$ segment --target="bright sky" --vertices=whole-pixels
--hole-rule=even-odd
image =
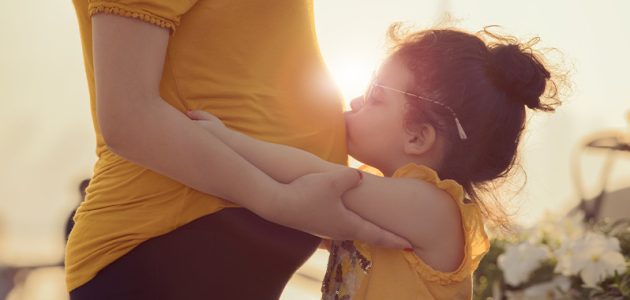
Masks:
[[[569,174],[570,156],[584,136],[603,129],[628,129],[624,116],[630,109],[630,89],[628,82],[630,35],[630,2],[621,0],[603,2],[567,0],[545,1],[422,1],[412,0],[368,1],[350,0],[338,1],[322,0],[315,3],[317,26],[322,52],[332,74],[344,95],[348,98],[360,94],[384,53],[384,36],[388,25],[395,21],[407,21],[422,26],[429,26],[446,10],[459,20],[458,26],[475,31],[486,25],[501,24],[507,32],[525,38],[537,35],[543,39],[541,45],[560,49],[573,70],[574,92],[557,114],[532,117],[523,148],[523,167],[528,176],[527,186],[515,199],[521,205],[517,221],[530,225],[546,210],[563,210],[575,204],[577,200]],[[71,1],[0,1],[0,39],[4,45],[0,48],[0,169],[0,235],[6,237],[0,241],[0,260],[19,262],[50,261],[60,258],[63,250],[62,229],[67,215],[78,200],[76,187],[81,179],[90,175],[94,158],[94,139],[89,112],[87,91],[77,25]],[[614,186],[630,186],[628,159],[617,165],[611,177]],[[586,157],[584,167],[593,183],[601,163],[597,155]]]

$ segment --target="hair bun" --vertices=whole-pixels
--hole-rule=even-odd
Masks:
[[[545,92],[547,81],[551,76],[549,71],[545,68],[543,64],[530,47],[534,43],[530,42],[522,46],[518,44],[497,44],[489,48],[490,53],[489,62],[489,66],[490,76],[496,86],[507,94],[508,98],[522,103],[531,109],[538,109],[547,110],[547,106],[541,103],[540,98]]]

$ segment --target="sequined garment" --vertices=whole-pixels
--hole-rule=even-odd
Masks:
[[[327,271],[322,286],[322,299],[327,300],[347,300],[352,299],[357,290],[360,288],[362,281],[370,270],[372,265],[369,252],[359,243],[351,241],[333,241],[331,247]]]

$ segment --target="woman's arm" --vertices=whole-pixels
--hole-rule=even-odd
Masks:
[[[415,247],[421,248],[425,245],[429,245],[445,231],[454,226],[459,226],[452,217],[459,219],[459,210],[456,204],[447,193],[426,182],[413,179],[380,177],[363,172],[363,181],[361,185],[343,194],[343,201],[346,206],[361,216],[390,231],[408,239]],[[186,114],[214,136],[218,138],[261,170],[280,182],[289,182],[306,174],[349,169],[344,166],[327,162],[308,152],[292,147],[260,141],[228,128],[216,117],[204,111],[193,111]]]
[[[345,190],[357,184],[358,176],[352,172],[320,174],[300,178],[288,184],[280,184],[258,169],[219,140],[211,136],[159,97],[159,87],[170,31],[136,19],[107,14],[97,14],[92,17],[93,59],[96,90],[96,110],[98,125],[109,148],[119,156],[203,192],[217,196],[244,206],[264,218],[276,223],[322,236],[337,238],[353,238],[393,247],[408,245],[405,241],[360,218],[343,207],[339,197]],[[337,186],[337,190],[325,192],[331,185]],[[328,219],[330,214],[339,217],[332,222]]]

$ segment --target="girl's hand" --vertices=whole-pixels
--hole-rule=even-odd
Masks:
[[[222,121],[217,117],[205,111],[199,110],[192,111],[186,111],[186,115],[198,125],[199,125],[211,133],[215,133],[220,130],[222,130],[226,128]]]
[[[271,202],[260,207],[249,207],[251,211],[272,222],[325,238],[341,240],[357,240],[385,247],[401,249],[411,247],[410,243],[398,236],[386,231],[356,214],[345,207],[342,201],[342,195],[359,184],[360,177],[357,172],[339,165],[339,169],[322,173],[313,173],[286,181],[291,183],[279,185]],[[256,149],[264,152],[264,144],[257,144],[263,147],[251,147],[249,143],[239,144],[248,141],[232,130],[228,130],[218,118],[207,112],[198,110],[186,113],[190,118],[209,132],[234,149]],[[284,157],[279,156],[273,158],[272,165],[282,165]],[[256,157],[250,153],[249,158]],[[267,149],[267,153],[273,153]]]

